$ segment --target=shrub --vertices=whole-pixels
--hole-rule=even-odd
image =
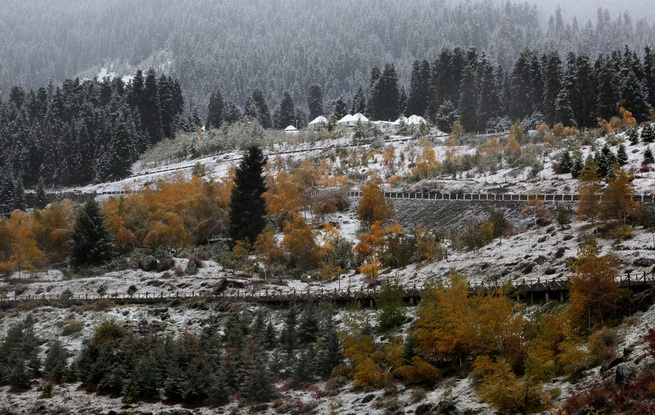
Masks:
[[[62,332],[62,336],[68,336],[79,332],[83,329],[84,325],[82,322],[76,320],[72,320],[67,323],[67,325],[63,327]]]

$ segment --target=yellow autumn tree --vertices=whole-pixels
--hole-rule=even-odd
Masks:
[[[12,265],[14,270],[23,271],[37,271],[44,263],[44,253],[38,247],[32,232],[33,220],[30,214],[15,209],[10,218],[8,225],[14,237],[11,246],[11,255],[9,259]]]
[[[371,226],[376,221],[384,221],[395,216],[395,212],[392,201],[386,199],[383,192],[376,183],[372,181],[368,181],[365,185],[362,191],[362,197],[359,202],[357,209],[357,216],[360,221],[364,222],[367,226]]]
[[[277,265],[284,263],[285,259],[285,252],[278,243],[275,233],[270,227],[266,227],[260,234],[254,244],[254,253],[258,260],[269,268],[271,268]]]
[[[34,210],[33,215],[34,222],[32,230],[34,238],[39,248],[44,252],[49,263],[63,262],[67,259],[70,249],[69,243],[74,220],[74,203],[69,200],[65,200],[58,202],[54,202],[50,204],[49,208],[42,210]]]
[[[569,277],[572,284],[570,293],[571,311],[573,318],[581,328],[590,329],[594,326],[603,325],[608,317],[618,306],[618,301],[620,297],[620,290],[616,280],[621,265],[617,255],[610,253],[601,256],[599,247],[594,240],[590,240],[581,246],[572,267],[575,274]]]
[[[415,167],[412,169],[412,173],[424,178],[432,177],[437,173],[439,165],[438,161],[436,159],[436,153],[430,141],[425,138],[421,138],[419,141],[419,145],[421,149],[421,153]]]
[[[376,278],[381,267],[380,262],[380,255],[385,243],[385,231],[383,227],[382,222],[378,220],[372,224],[368,232],[358,236],[360,242],[355,246],[354,251],[356,255],[364,264],[359,267],[358,271],[366,275],[370,278]]]
[[[598,172],[596,164],[589,158],[585,163],[583,170],[578,179],[578,192],[579,198],[577,206],[577,216],[578,220],[587,220],[593,223],[598,218],[600,205],[600,198],[602,186],[600,176]]]
[[[421,352],[429,361],[437,361],[443,359],[457,359],[461,365],[464,358],[469,355],[475,343],[475,328],[471,321],[472,311],[472,301],[469,295],[468,284],[466,278],[452,270],[448,277],[448,286],[438,283],[430,282],[425,288],[417,310],[416,328],[414,332]]]
[[[628,219],[636,217],[643,207],[633,200],[635,193],[635,186],[632,182],[634,175],[626,172],[615,165],[612,170],[611,178],[608,181],[607,186],[602,194],[600,204],[600,219],[606,221],[613,221],[622,226],[626,226]]]
[[[317,235],[313,228],[305,222],[302,217],[296,216],[292,222],[287,222],[284,227],[284,235],[282,245],[286,252],[289,256],[290,266],[305,270],[316,269],[324,255],[323,251],[317,241]]]

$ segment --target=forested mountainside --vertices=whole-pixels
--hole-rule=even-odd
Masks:
[[[528,3],[482,1],[453,4],[445,0],[418,0],[407,3],[390,0],[352,2],[347,0],[324,1],[310,0],[239,1],[187,0],[100,1],[68,2],[64,5],[46,0],[5,0],[0,18],[0,56],[4,57],[0,71],[0,89],[5,97],[13,84],[33,88],[76,75],[94,77],[104,68],[121,75],[133,74],[137,68],[155,68],[178,77],[190,97],[189,104],[204,109],[213,88],[219,86],[229,100],[242,104],[251,89],[261,88],[270,102],[277,103],[285,89],[290,91],[296,102],[303,102],[308,86],[313,83],[322,84],[327,100],[352,92],[369,81],[367,72],[373,64],[395,63],[402,83],[408,82],[413,59],[433,59],[445,47],[475,47],[504,68],[508,69],[523,49],[585,52],[592,56],[628,45],[638,51],[655,40],[652,24],[635,15],[599,11],[577,20],[559,12],[550,18]]]

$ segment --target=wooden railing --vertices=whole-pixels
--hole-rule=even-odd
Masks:
[[[350,302],[360,300],[373,300],[379,298],[380,292],[379,287],[353,289],[349,288],[331,290],[320,287],[309,287],[305,290],[253,289],[232,290],[216,293],[209,291],[177,291],[173,293],[164,293],[154,294],[150,293],[120,294],[71,293],[61,294],[18,295],[0,294],[0,305],[9,306],[27,302],[44,303],[90,303],[102,300],[109,300],[119,303],[155,303],[177,299],[182,300],[194,300],[201,299],[217,301],[273,303],[286,303],[316,301]],[[525,295],[563,294],[571,289],[571,281],[566,278],[539,279],[531,281],[524,280],[505,283],[481,283],[469,285],[469,291],[473,293],[503,290],[508,294]],[[655,286],[655,273],[644,273],[638,274],[632,273],[619,276],[616,280],[619,287],[629,289],[645,289]],[[424,288],[423,286],[412,285],[403,288],[404,298],[420,299]]]

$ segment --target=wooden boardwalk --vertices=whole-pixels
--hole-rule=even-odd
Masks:
[[[90,293],[75,293],[63,295],[42,294],[38,295],[0,295],[0,308],[9,308],[22,305],[42,305],[65,306],[80,304],[91,304],[100,301],[110,301],[120,304],[152,304],[165,303],[177,300],[186,301],[245,302],[279,305],[308,302],[331,302],[337,304],[348,304],[359,302],[365,306],[373,306],[380,293],[380,287],[354,289],[330,290],[319,287],[310,287],[306,290],[300,291],[295,290],[249,289],[234,290],[220,293],[214,293],[207,291],[178,291],[174,293],[119,295],[113,295]],[[471,294],[481,292],[490,293],[502,290],[520,301],[531,302],[545,300],[558,300],[562,301],[566,298],[571,287],[571,281],[565,278],[552,278],[533,281],[516,281],[503,284],[489,284],[481,283],[468,286]],[[655,273],[625,274],[616,279],[619,287],[635,291],[642,291],[655,287]],[[409,304],[416,304],[421,298],[424,287],[413,285],[404,287],[403,291],[405,299]]]

